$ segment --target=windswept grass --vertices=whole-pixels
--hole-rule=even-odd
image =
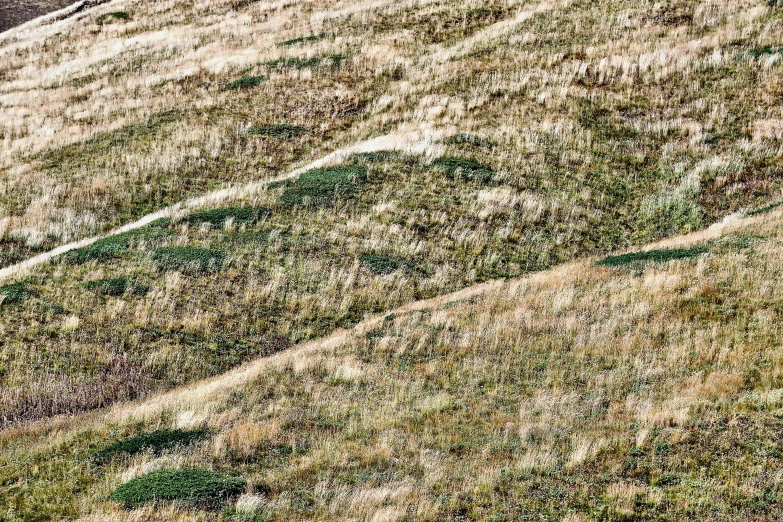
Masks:
[[[324,39],[328,37],[328,35],[324,33],[316,35],[313,35],[291,39],[278,43],[278,46],[285,47],[297,45],[302,44],[310,43]]]
[[[224,87],[225,90],[241,90],[250,88],[258,86],[266,80],[266,76],[244,76],[240,78],[227,83]]]
[[[85,283],[85,288],[101,295],[111,296],[116,297],[124,295],[126,291],[133,295],[144,295],[148,292],[149,288],[138,283],[132,279],[123,276],[116,278],[107,278],[89,281]]]
[[[761,215],[776,209],[783,206],[783,201],[775,203],[756,209],[746,212],[744,216],[751,217]]]
[[[442,156],[433,161],[433,165],[439,170],[445,172],[448,177],[453,180],[472,181],[480,183],[487,183],[492,180],[494,174],[491,166],[479,162],[475,160],[448,156]]]

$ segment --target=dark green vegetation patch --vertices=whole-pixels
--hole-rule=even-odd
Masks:
[[[244,76],[240,78],[232,81],[225,85],[224,90],[238,90],[245,89],[257,86],[261,84],[267,78],[264,76]]]
[[[737,58],[747,58],[758,59],[766,56],[770,56],[775,54],[779,54],[783,55],[783,46],[762,46],[747,51],[738,55],[737,54]]]
[[[205,469],[181,469],[154,472],[134,479],[117,487],[114,492],[109,495],[109,500],[121,503],[129,509],[161,501],[175,501],[188,505],[204,508],[219,508],[226,500],[239,495],[244,489],[247,483],[244,479],[230,476]]]
[[[343,62],[350,57],[343,55],[331,55],[333,56],[304,58],[293,57],[287,58],[281,58],[267,62],[265,64],[268,68],[277,70],[292,69],[300,70],[310,68],[321,66],[330,66],[334,68],[339,68]]]
[[[491,181],[493,174],[492,167],[474,160],[447,156],[443,156],[436,159],[432,164],[438,169],[444,171],[449,178],[457,180],[474,181],[484,183]]]
[[[152,255],[153,260],[161,270],[180,271],[194,273],[214,272],[221,268],[225,260],[225,253],[223,250],[200,248],[188,246],[182,247],[162,247],[155,250]]]
[[[300,44],[309,43],[323,39],[327,37],[327,34],[323,33],[322,34],[306,36],[292,39],[281,42],[277,45],[283,47],[296,45]]]
[[[783,206],[783,201],[781,201],[776,203],[765,206],[745,213],[745,217],[750,217],[760,215],[771,211],[782,206]]]
[[[104,449],[95,452],[92,457],[98,463],[108,460],[112,455],[121,455],[130,456],[148,451],[156,453],[191,444],[202,440],[209,435],[209,431],[205,429],[191,430],[159,430],[128,437],[116,442]]]
[[[273,124],[271,125],[250,127],[247,132],[250,135],[263,136],[281,139],[288,139],[300,136],[306,133],[307,129],[301,126],[285,124]]]
[[[98,22],[101,23],[109,22],[115,20],[122,20],[126,21],[131,19],[130,13],[123,11],[118,11],[116,12],[112,12],[103,14],[98,17]]]
[[[327,204],[339,197],[348,197],[356,193],[366,179],[367,168],[359,166],[344,166],[338,167],[317,169],[306,172],[295,179],[285,183],[286,189],[278,201],[283,205],[322,205]]]
[[[101,295],[114,296],[123,296],[127,290],[134,295],[145,295],[149,289],[126,277],[119,277],[117,278],[108,278],[89,281],[85,283],[85,288]]]
[[[0,305],[18,303],[25,299],[27,296],[32,294],[27,283],[23,282],[14,283],[0,286]]]
[[[680,248],[662,249],[636,252],[613,256],[609,256],[597,262],[596,265],[614,267],[627,265],[632,263],[641,262],[648,262],[661,263],[676,260],[695,258],[709,250],[706,246],[698,246],[690,248]]]
[[[72,264],[82,264],[89,261],[104,261],[120,257],[131,247],[167,238],[173,235],[171,231],[160,227],[158,222],[154,222],[144,227],[111,236],[99,240],[91,245],[64,253],[61,257],[65,262]]]
[[[219,228],[223,226],[227,220],[231,219],[235,225],[240,225],[253,224],[257,222],[270,214],[270,210],[265,207],[229,207],[207,210],[193,213],[185,217],[182,221],[191,225],[206,224]]]
[[[359,256],[359,260],[373,272],[380,275],[389,274],[401,269],[409,269],[413,266],[407,261],[374,254],[364,254]]]

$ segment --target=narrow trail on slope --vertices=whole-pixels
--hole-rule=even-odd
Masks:
[[[557,266],[551,269],[508,280],[493,280],[464,288],[448,294],[409,303],[369,318],[350,329],[340,329],[322,338],[306,342],[269,356],[258,358],[225,373],[135,402],[118,404],[108,410],[106,416],[116,421],[149,419],[159,414],[162,409],[176,409],[181,412],[206,407],[218,399],[217,395],[227,393],[261,375],[269,367],[284,364],[294,364],[319,351],[337,348],[349,339],[353,332],[364,332],[383,323],[388,314],[401,314],[428,309],[436,309],[453,302],[463,301],[501,290],[504,286],[511,288],[524,281],[531,282],[545,280],[554,276],[566,277],[593,260],[584,259]],[[720,237],[726,233],[745,225],[766,218],[762,216],[743,217],[734,214],[706,229],[649,244],[634,251],[689,245]]]
[[[294,178],[309,170],[326,166],[344,159],[354,154],[387,150],[395,150],[413,153],[424,153],[441,134],[437,131],[417,131],[394,133],[366,140],[338,149],[319,159],[281,175],[262,181],[254,181],[246,184],[229,187],[183,201],[146,215],[133,222],[117,228],[105,234],[83,239],[66,244],[18,263],[0,269],[0,283],[15,276],[23,275],[33,268],[49,261],[53,258],[69,251],[85,247],[105,238],[142,227],[160,218],[173,217],[182,212],[209,204],[215,204],[226,200],[250,195],[261,190],[270,183]]]

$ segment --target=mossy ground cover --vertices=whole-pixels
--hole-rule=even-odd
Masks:
[[[129,509],[152,503],[176,501],[185,505],[208,508],[218,508],[227,500],[238,495],[245,489],[246,480],[218,473],[205,469],[180,469],[153,472],[134,479],[117,487],[109,496],[109,500],[118,502]]]
[[[331,204],[335,199],[348,198],[360,190],[362,184],[366,179],[366,169],[358,166],[345,166],[343,167],[334,167],[312,170],[304,173],[295,179],[285,184],[285,189],[279,199],[279,203],[284,206],[301,205],[321,206]]]

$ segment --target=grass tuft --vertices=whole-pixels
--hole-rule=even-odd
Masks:
[[[621,255],[609,256],[597,262],[596,265],[603,266],[617,267],[639,262],[645,263],[649,262],[662,263],[673,260],[677,260],[694,258],[708,251],[707,246],[697,246],[690,248],[678,248],[653,250],[623,254]]]
[[[447,156],[443,156],[436,159],[432,164],[439,170],[444,171],[449,178],[456,180],[475,181],[481,183],[486,183],[492,180],[493,174],[492,167],[474,160]]]
[[[229,207],[227,208],[219,208],[193,213],[185,217],[182,221],[190,225],[201,224],[208,224],[214,227],[218,228],[223,226],[227,220],[231,219],[235,225],[243,225],[256,223],[270,213],[270,209],[263,207]]]
[[[225,85],[224,90],[240,90],[249,88],[257,86],[261,84],[267,78],[264,76],[244,76],[240,78],[232,81]]]
[[[317,206],[331,203],[336,197],[348,197],[356,193],[366,179],[366,168],[359,166],[343,166],[337,167],[317,169],[306,172],[297,178],[286,183],[286,189],[279,199],[279,203],[284,206],[299,205],[313,205]]]
[[[156,249],[152,254],[152,258],[160,270],[171,271],[181,271],[194,274],[218,271],[223,266],[226,256],[223,250],[199,248],[188,246],[182,247],[164,247]]]
[[[301,126],[285,124],[273,124],[271,125],[250,127],[247,131],[248,135],[264,136],[281,139],[288,139],[300,136],[306,133],[307,129]]]
[[[209,435],[209,431],[205,429],[191,430],[159,430],[128,437],[116,442],[105,448],[94,453],[91,458],[96,462],[101,463],[106,461],[113,455],[119,455],[130,456],[149,451],[156,453],[188,445],[202,440]]]
[[[121,503],[124,507],[129,509],[161,501],[174,501],[187,505],[204,508],[218,508],[231,498],[237,496],[244,490],[246,483],[244,479],[230,476],[205,469],[192,469],[166,470],[151,473],[134,479],[117,487],[109,496],[109,500]]]

